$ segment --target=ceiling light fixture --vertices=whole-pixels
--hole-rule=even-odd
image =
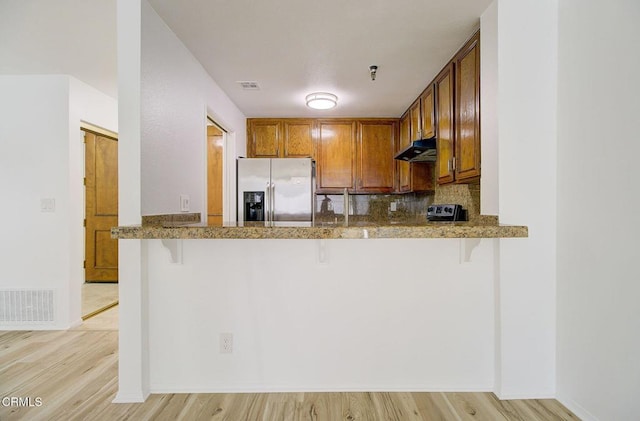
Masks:
[[[306,105],[311,108],[316,109],[324,110],[325,109],[331,109],[337,105],[337,96],[333,94],[324,92],[315,92],[317,93],[312,93],[306,96]]]

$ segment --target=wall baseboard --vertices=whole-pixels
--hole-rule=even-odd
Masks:
[[[581,419],[583,421],[601,421],[581,405],[576,402],[572,399],[563,397],[560,393],[556,398],[559,402]]]
[[[376,385],[371,386],[363,385],[340,386],[330,385],[280,385],[276,386],[262,385],[197,385],[189,387],[175,385],[159,384],[150,386],[151,393],[156,394],[181,393],[306,393],[343,392],[417,392],[433,393],[442,392],[455,392],[459,393],[472,392],[491,392],[491,387],[482,385],[468,385],[464,387],[449,385],[445,386],[425,385],[390,385],[386,386]]]
[[[111,403],[140,403],[144,402],[151,393],[144,393],[143,391],[135,392],[121,392],[119,391],[114,399]]]

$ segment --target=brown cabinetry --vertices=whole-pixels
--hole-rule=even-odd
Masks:
[[[421,109],[421,138],[425,139],[435,137],[435,101],[433,85],[431,83],[421,95],[420,99]]]
[[[437,150],[436,173],[437,180],[439,184],[449,183],[454,181],[454,141],[455,137],[454,122],[454,66],[451,62],[441,72],[436,78],[435,82],[436,106],[436,118],[437,122],[436,127]]]
[[[314,157],[314,125],[315,123],[313,119],[247,119],[247,153],[249,157],[262,158],[273,158]]]
[[[397,173],[398,177],[397,192],[409,192],[411,189],[411,163],[404,161],[397,161]],[[411,116],[409,110],[400,118],[400,131],[399,140],[397,148],[397,152],[402,150],[408,146],[411,141]]]
[[[351,191],[355,188],[355,176],[354,172],[355,156],[356,124],[354,120],[319,120],[318,125],[317,162],[317,192],[342,192],[345,187]]]
[[[459,183],[467,183],[477,181],[481,173],[480,148],[480,56],[479,45],[480,33],[476,32],[463,46],[407,110],[400,121],[400,138],[398,150],[407,146],[411,140],[426,139],[436,136],[437,158],[435,165],[435,178],[438,184]],[[418,185],[421,179],[416,177],[417,166],[424,164],[398,162],[398,192],[422,190]]]
[[[346,187],[350,193],[387,193],[392,192],[394,188],[395,162],[393,158],[397,134],[397,119],[366,119],[352,120],[328,119],[318,121],[317,164],[317,191],[321,193],[342,193]]]
[[[459,52],[455,58],[455,66],[456,70],[455,79],[455,136],[455,180],[459,181],[475,179],[480,176],[480,71],[479,33],[476,33]]]
[[[436,122],[437,152],[436,175],[439,184],[455,183],[467,183],[477,180],[480,175],[480,72],[479,33],[476,33],[462,48],[453,59],[437,77],[435,83],[436,105]]]
[[[356,192],[363,192],[388,193],[394,190],[395,161],[393,157],[395,148],[397,132],[397,120],[358,120],[357,125],[356,172]]]

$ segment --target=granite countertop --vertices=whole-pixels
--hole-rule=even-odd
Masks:
[[[528,228],[524,226],[500,225],[494,220],[486,223],[470,222],[425,222],[418,224],[377,224],[369,222],[358,222],[350,226],[322,223],[315,226],[301,227],[289,227],[237,226],[233,223],[222,226],[206,226],[199,223],[178,226],[173,222],[148,225],[115,227],[111,229],[111,236],[115,239],[334,239],[417,238],[515,238],[528,237]]]

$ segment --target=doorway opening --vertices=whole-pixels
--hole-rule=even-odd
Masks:
[[[81,310],[82,319],[86,320],[118,304],[118,241],[110,238],[110,228],[118,225],[118,134],[83,123],[81,127],[84,144],[84,225],[85,229],[84,266],[85,277],[81,294],[82,299]]]
[[[207,224],[210,226],[223,226],[223,206],[224,167],[224,148],[226,135],[226,131],[211,118],[207,116],[207,216]]]

